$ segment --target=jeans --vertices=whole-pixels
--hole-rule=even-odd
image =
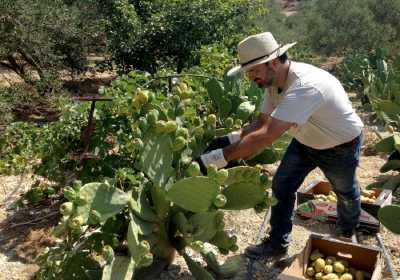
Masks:
[[[287,247],[290,241],[290,234],[292,230],[293,222],[294,207],[296,196],[296,192],[303,182],[306,176],[316,167],[320,168],[332,186],[337,196],[337,206],[338,218],[336,226],[338,231],[345,232],[352,232],[358,226],[361,209],[360,194],[360,190],[356,176],[356,169],[358,165],[360,152],[362,143],[362,133],[352,141],[332,148],[323,150],[319,150],[311,148],[302,144],[295,139],[292,140],[272,181],[272,187],[273,195],[278,199],[278,203],[271,209],[271,219],[270,221],[271,229],[269,237],[273,245],[277,247]]]

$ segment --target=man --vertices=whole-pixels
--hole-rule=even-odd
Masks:
[[[362,138],[363,123],[354,111],[346,93],[338,80],[327,72],[314,66],[288,60],[286,52],[296,44],[278,45],[271,33],[266,32],[248,37],[239,43],[238,50],[240,65],[230,70],[228,75],[245,72],[248,78],[266,90],[260,116],[257,121],[241,130],[215,140],[212,144],[213,150],[200,156],[200,162],[206,166],[213,164],[220,168],[225,167],[229,161],[248,158],[272,143],[287,131],[293,138],[272,181],[272,190],[279,203],[271,209],[270,233],[268,238],[261,244],[247,248],[246,253],[249,257],[277,256],[286,254],[290,238],[295,199],[295,193],[309,172],[317,167],[321,169],[332,185],[338,199],[338,220],[336,226],[337,235],[352,237],[359,222],[360,210],[360,194],[356,175]]]

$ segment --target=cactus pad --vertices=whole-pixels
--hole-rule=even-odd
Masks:
[[[83,223],[89,223],[89,224],[106,221],[109,218],[120,212],[126,205],[129,199],[129,195],[121,190],[107,184],[103,183],[88,183],[81,188],[80,193],[80,198],[84,199],[85,203],[81,205],[76,208],[76,216],[81,216],[83,220]],[[95,220],[91,218],[90,212],[94,209],[98,215]]]
[[[174,203],[179,206],[187,210],[194,212],[204,212],[208,210],[212,204],[218,193],[219,189],[219,185],[213,180],[206,177],[199,176],[197,177],[192,177],[183,179],[178,181],[172,185],[168,187],[167,192],[167,198]]]
[[[185,253],[183,256],[189,268],[189,269],[194,277],[199,280],[215,280],[215,278],[205,269],[198,263],[193,260],[192,258]]]
[[[104,267],[103,271],[102,280],[123,280],[132,279],[134,275],[135,263],[132,258],[128,257],[118,256],[116,256],[112,262]]]
[[[381,221],[384,226],[394,233],[399,234],[400,234],[400,206],[398,205],[389,205],[380,209],[378,213],[379,220]]]
[[[227,259],[223,265],[219,264],[215,255],[213,252],[209,251],[210,252],[202,252],[203,259],[205,260],[209,268],[219,276],[223,278],[233,277],[233,276],[237,274],[241,267],[243,267],[245,263],[242,257],[243,256],[234,256]]]

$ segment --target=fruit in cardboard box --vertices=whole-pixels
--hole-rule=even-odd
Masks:
[[[362,190],[360,196],[361,202],[364,203],[368,203],[373,204],[377,198],[375,192],[372,190]],[[337,202],[337,198],[336,194],[332,191],[330,191],[328,195],[322,194],[316,194],[314,195],[314,199],[318,201],[331,202]]]

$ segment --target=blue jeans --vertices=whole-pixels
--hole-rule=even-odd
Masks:
[[[272,190],[274,195],[278,200],[278,204],[271,208],[271,221],[270,219],[271,230],[269,235],[273,245],[279,247],[287,247],[290,241],[290,234],[292,230],[295,199],[297,190],[301,185],[308,174],[317,167],[319,167],[331,184],[337,196],[337,208],[338,212],[337,229],[344,232],[351,232],[358,226],[361,209],[360,196],[360,191],[356,175],[356,169],[358,165],[360,151],[362,143],[362,133],[352,141],[332,148],[323,150],[319,150],[311,148],[302,144],[295,139],[292,140],[272,181]]]

